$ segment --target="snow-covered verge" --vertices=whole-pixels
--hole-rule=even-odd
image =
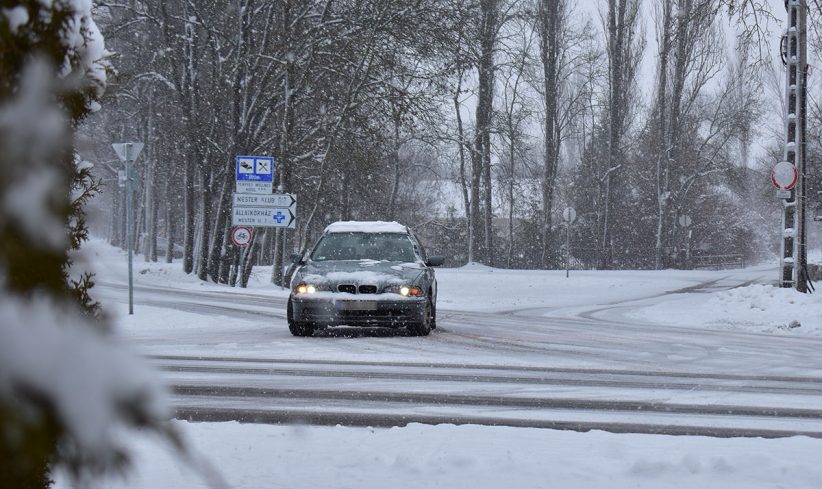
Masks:
[[[715,271],[572,271],[567,279],[565,270],[517,270],[497,269],[473,264],[461,268],[436,270],[439,288],[438,307],[448,309],[495,312],[539,308],[549,309],[553,313],[562,308],[601,305],[648,297],[691,287],[703,282],[719,278],[728,273]]]
[[[413,424],[402,428],[381,429],[334,427],[298,427],[228,423],[176,423],[190,437],[191,445],[214,461],[230,487],[246,489],[285,487],[294,489],[339,488],[367,489],[439,487],[446,488],[584,488],[588,489],[657,488],[743,489],[788,487],[796,489],[819,487],[822,471],[818,456],[822,449],[822,440],[799,437],[769,440],[617,434],[596,431],[585,433],[520,428]],[[149,437],[137,440],[135,472],[129,480],[105,480],[100,487],[153,489],[163,487],[181,489],[204,487],[202,476],[180,467]],[[63,477],[58,477],[57,489],[71,487]]]
[[[571,316],[597,307],[620,304],[620,318],[664,325],[730,329],[750,332],[797,335],[822,335],[822,294],[802,294],[768,285],[751,285],[717,292],[717,288],[730,287],[753,280],[764,281],[777,273],[769,267],[716,271],[572,271],[568,279],[564,271],[504,270],[473,264],[459,268],[443,268],[436,271],[439,286],[438,309],[495,312],[535,309],[534,314]],[[270,283],[271,267],[255,267],[247,290],[203,281],[183,272],[179,260],[171,264],[145,262],[141,256],[135,256],[134,276],[136,285],[163,286],[181,289],[211,291],[229,294],[249,294],[272,297],[286,297],[289,292]],[[94,263],[100,281],[124,283],[128,277],[125,253],[99,239],[94,239],[86,246],[85,255],[88,262]],[[708,289],[698,289],[699,285],[719,281]],[[696,291],[682,291],[696,286]]]
[[[439,310],[460,310],[494,312],[534,309],[540,314],[569,316],[595,307],[639,300],[620,314],[624,318],[665,325],[729,329],[752,332],[798,335],[822,335],[822,295],[800,293],[767,285],[751,285],[722,291],[697,289],[694,293],[671,293],[717,280],[720,286],[731,286],[753,280],[765,280],[776,272],[767,267],[738,270],[712,271],[572,271],[568,279],[564,271],[504,270],[473,264],[459,268],[443,268],[436,271],[439,287],[438,304]],[[136,285],[155,285],[182,289],[215,291],[227,294],[239,293],[275,297],[286,297],[289,292],[270,283],[271,267],[255,267],[248,289],[236,288],[205,282],[183,272],[179,260],[171,264],[145,262],[141,256],[135,256],[134,276]],[[128,274],[125,253],[99,239],[93,239],[86,248],[85,255],[88,261],[95,263],[101,281],[124,283]]]
[[[495,312],[536,308],[556,309],[572,307],[605,304],[648,297],[689,287],[728,275],[727,271],[572,271],[568,279],[563,270],[504,270],[473,264],[458,268],[441,268],[436,270],[438,285],[438,305],[439,309]],[[171,264],[146,262],[142,256],[134,255],[134,280],[137,285],[157,285],[183,289],[217,291],[225,293],[250,293],[268,296],[286,297],[289,292],[270,283],[271,267],[255,266],[247,289],[229,287],[199,280],[195,275],[188,275],[183,272],[179,260]],[[127,279],[127,265],[125,253],[100,239],[94,239],[85,246],[86,254],[95,265],[100,281],[124,283]]]
[[[249,281],[249,288],[245,289],[199,280],[196,274],[187,274],[183,271],[181,261],[177,259],[172,263],[165,263],[162,258],[157,262],[146,261],[142,255],[136,253],[133,258],[133,273],[135,285],[162,286],[188,290],[218,291],[225,293],[253,293],[261,295],[287,297],[288,291],[270,283],[271,275],[271,267],[255,267]],[[127,253],[108,244],[104,239],[92,238],[83,247],[83,268],[96,273],[96,280],[102,282],[127,283],[128,275]]]
[[[629,316],[640,320],[662,324],[743,330],[750,332],[822,336],[822,295],[799,293],[792,289],[784,289],[768,285],[752,285],[709,294],[698,294],[674,296],[667,300],[659,301],[650,306],[632,311]]]

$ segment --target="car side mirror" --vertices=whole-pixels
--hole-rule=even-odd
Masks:
[[[443,256],[430,256],[427,261],[427,265],[429,266],[436,267],[442,266],[446,258]]]
[[[292,253],[291,256],[291,261],[294,263],[299,264],[303,263],[303,256],[305,256],[301,253]]]

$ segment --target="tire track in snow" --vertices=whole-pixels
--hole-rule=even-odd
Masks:
[[[288,424],[307,424],[314,425],[389,428],[416,423],[435,425],[439,424],[501,426],[563,430],[570,430],[582,432],[598,430],[614,433],[625,433],[682,436],[699,436],[729,438],[737,437],[777,438],[799,436],[822,438],[822,432],[806,430],[747,428],[731,428],[699,425],[687,426],[664,424],[650,424],[623,422],[541,420],[531,419],[516,419],[500,417],[416,414],[298,411],[291,409],[268,409],[264,410],[236,408],[207,408],[180,406],[176,410],[176,417],[180,419],[209,422],[232,421],[247,423]]]

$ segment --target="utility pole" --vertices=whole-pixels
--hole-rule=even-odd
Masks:
[[[807,24],[807,0],[786,0],[785,5],[788,17],[788,26],[783,43],[783,57],[787,68],[786,79],[786,99],[787,105],[786,136],[784,156],[785,161],[793,165],[798,175],[798,179],[795,186],[783,201],[783,234],[781,242],[780,272],[779,285],[784,288],[795,288],[802,293],[807,292],[807,237],[805,212],[806,204],[806,168],[805,164],[806,132]]]

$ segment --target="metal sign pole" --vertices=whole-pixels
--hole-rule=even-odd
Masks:
[[[126,236],[128,252],[128,281],[129,303],[129,315],[133,314],[133,243],[134,239],[133,220],[133,207],[132,196],[134,188],[134,175],[133,165],[145,145],[141,142],[135,143],[116,143],[112,144],[113,149],[121,160],[124,161],[125,169],[125,195],[127,236]]]
[[[566,225],[566,278],[569,278],[570,264],[570,236],[571,222],[567,222]]]
[[[133,222],[132,209],[133,177],[133,169],[132,143],[126,143],[125,149],[126,185],[126,211],[128,251],[128,280],[129,302],[129,315],[133,315],[133,229],[132,220]]]

